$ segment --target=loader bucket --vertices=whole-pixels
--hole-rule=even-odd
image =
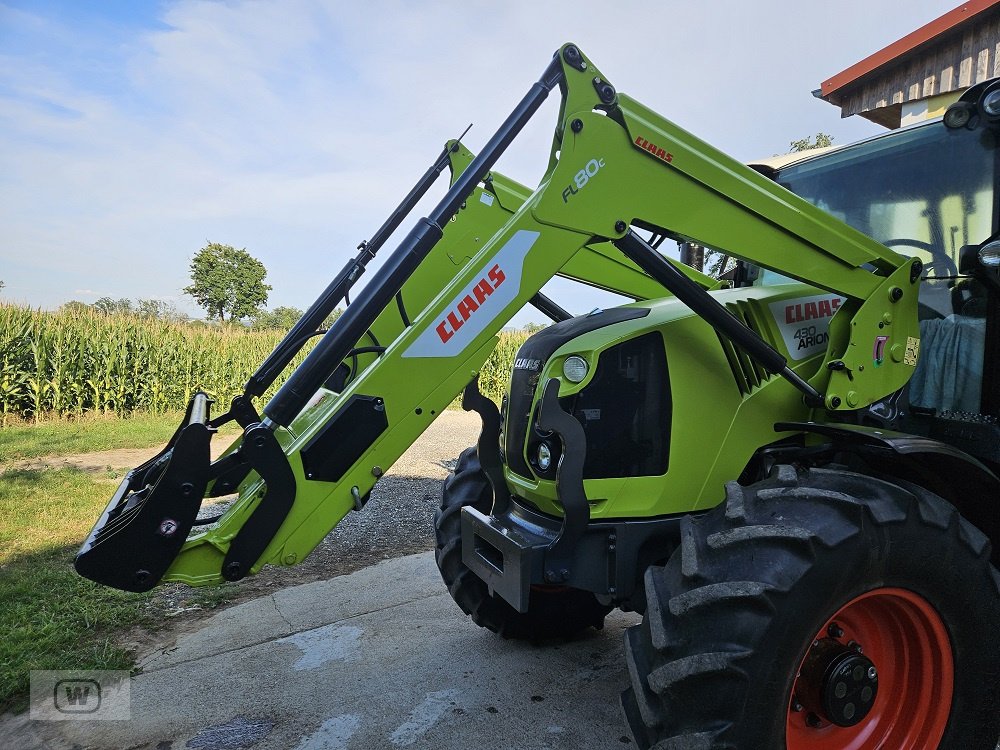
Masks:
[[[194,523],[208,483],[210,464],[210,439],[215,430],[208,425],[210,399],[203,393],[197,393],[189,404],[183,421],[162,452],[128,473],[76,556],[74,565],[78,573],[91,580],[126,591],[141,592],[153,588],[176,557]]]

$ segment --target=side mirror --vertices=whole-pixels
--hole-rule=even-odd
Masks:
[[[983,271],[988,271],[996,272],[1000,267],[1000,239],[993,239],[981,245],[966,245],[961,248],[959,256],[959,274],[964,275],[975,275]]]

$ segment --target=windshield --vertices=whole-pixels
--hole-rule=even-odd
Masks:
[[[952,279],[958,275],[958,259],[961,246],[980,243],[992,234],[994,215],[994,134],[985,128],[975,132],[948,129],[939,121],[906,130],[898,131],[779,169],[776,182],[901,254],[918,257],[925,263],[925,278]],[[777,274],[764,272],[765,281],[777,282]]]
[[[780,169],[776,182],[900,253],[922,259],[924,268],[919,300],[921,355],[910,385],[910,403],[940,413],[984,413],[992,410],[981,406],[989,291],[977,280],[959,275],[959,260],[963,246],[980,244],[995,232],[995,134],[988,128],[950,130],[938,121],[892,133]],[[786,283],[779,275],[764,271],[761,281],[765,284]]]

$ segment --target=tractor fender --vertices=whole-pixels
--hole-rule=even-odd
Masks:
[[[1000,478],[983,463],[954,446],[926,437],[869,426],[842,423],[796,422],[775,423],[775,430],[781,432],[790,431],[818,434],[832,439],[836,449],[859,456],[874,473],[921,486],[949,502],[968,520],[987,536],[992,544],[992,562],[1000,566]]]

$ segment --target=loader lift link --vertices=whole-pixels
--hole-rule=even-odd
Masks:
[[[969,335],[982,327],[973,320],[917,321],[923,266],[709,146],[615,88],[574,44],[563,46],[478,157],[453,140],[403,202],[259,369],[226,416],[210,421],[203,395],[160,457],[130,473],[77,556],[77,570],[101,583],[142,591],[161,580],[211,585],[302,560],[349,511],[361,510],[375,483],[457,394],[483,418],[479,445],[461,454],[435,515],[436,559],[450,594],[475,623],[507,636],[542,640],[600,626],[611,607],[643,611],[643,623],[625,633],[630,685],[621,698],[637,746],[755,749],[761,747],[932,750],[940,745],[994,750],[999,729],[1000,648],[989,629],[1000,616],[1000,576],[990,562],[1000,485],[996,469],[938,441],[889,434],[904,415],[924,330]],[[420,220],[259,414],[250,402],[267,388],[335,305],[447,162],[452,186],[428,217]],[[556,86],[562,95],[547,171],[533,192],[491,170],[500,155]],[[515,358],[508,391],[499,409],[479,392],[477,378],[503,327],[524,304],[534,304],[556,322],[527,340]],[[663,237],[717,249],[782,277],[775,283],[729,288],[659,254]],[[634,303],[575,318],[539,291],[555,275],[628,295]],[[835,676],[859,643],[877,674],[844,688],[864,704],[845,703]],[[957,131],[948,136],[991,163],[999,123],[981,116],[982,133]],[[213,429],[230,415],[244,426],[244,437],[212,465],[206,451]],[[239,496],[201,532],[191,532],[201,499],[233,491]],[[968,220],[953,228],[981,259],[998,228],[973,232]],[[993,192],[976,185],[960,195],[962,211]],[[939,684],[942,705],[931,705],[913,685]],[[963,475],[933,486],[931,466]],[[978,276],[996,274],[984,260]]]

